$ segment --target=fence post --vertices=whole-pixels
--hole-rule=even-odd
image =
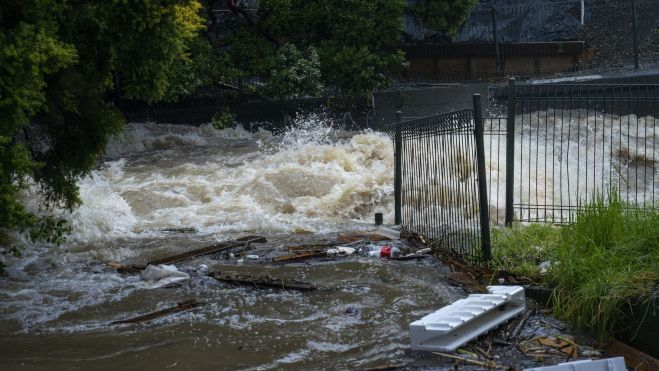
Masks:
[[[474,122],[474,132],[475,136],[477,161],[480,219],[481,238],[483,257],[485,262],[491,261],[490,233],[489,220],[489,207],[487,195],[487,183],[485,167],[485,158],[483,116],[481,98],[481,94],[473,94],[473,100]]]
[[[402,135],[399,127],[397,126],[395,130],[395,136],[394,140],[395,146],[395,152],[394,154],[395,158],[394,181],[395,221],[395,225],[399,225],[402,224],[402,177]],[[402,111],[396,111],[396,122],[400,124],[403,120]]]
[[[497,78],[501,78],[501,68],[502,70],[499,46],[497,34],[497,27],[496,8],[492,5],[491,12],[493,32],[493,39],[495,47],[496,55],[495,65],[496,67],[496,74]]]
[[[514,158],[515,124],[516,103],[515,78],[508,79],[508,103],[506,137],[506,178],[505,201],[505,225],[509,228],[512,224],[514,215],[513,204],[514,182]]]
[[[638,33],[637,24],[637,12],[635,2],[634,0],[631,0],[632,14],[633,39],[634,57],[634,69],[639,71],[639,60],[638,56],[639,54],[637,37]]]

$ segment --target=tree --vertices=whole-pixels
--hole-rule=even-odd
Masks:
[[[408,4],[403,0],[334,0],[260,0],[258,12],[244,10],[233,0],[215,0],[206,2],[207,10],[224,4],[227,12],[214,14],[209,32],[201,37],[209,37],[216,51],[221,50],[223,73],[215,74],[225,80],[238,79],[252,81],[247,86],[256,87],[262,95],[280,98],[314,94],[323,86],[332,88],[339,94],[349,97],[357,96],[388,85],[391,79],[391,71],[404,66],[405,60],[403,53],[397,48],[402,29],[403,17],[406,12],[434,30],[455,34],[475,4],[477,0],[418,0]],[[304,68],[309,77],[300,83],[300,68]]]
[[[474,6],[478,3],[478,0],[417,0],[410,5],[407,10],[409,15],[415,18],[418,22],[435,31],[446,32],[453,37],[459,30],[459,28],[466,20]]]
[[[113,103],[118,96],[152,102],[164,97],[170,86],[171,71],[186,61],[188,46],[203,26],[203,20],[198,14],[202,5],[196,0],[24,0],[1,2],[0,7],[0,244],[7,244],[7,233],[13,230],[28,232],[35,239],[59,243],[66,228],[62,221],[53,219],[46,213],[38,215],[25,209],[18,194],[30,187],[35,190],[45,211],[55,206],[71,210],[80,204],[76,181],[91,170],[98,156],[104,150],[108,137],[122,128],[123,118]]]
[[[341,94],[352,96],[368,92],[386,86],[389,81],[390,67],[404,63],[404,55],[396,49],[401,30],[404,0],[374,0],[370,1],[354,0],[325,1],[321,0],[260,0],[258,13],[235,12],[235,21],[213,36],[230,57],[235,69],[241,71],[236,77],[246,79],[259,77],[266,87],[261,91],[268,95],[283,96],[312,94],[319,86],[334,86]],[[307,80],[307,84],[300,84],[296,72],[291,67],[305,65],[314,77],[314,65],[320,72],[314,82]],[[286,92],[278,92],[276,87],[286,87]],[[301,58],[300,63],[293,62],[292,57]],[[290,87],[295,87],[298,91],[290,91]]]

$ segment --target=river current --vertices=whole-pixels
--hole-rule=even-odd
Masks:
[[[9,259],[6,275],[0,278],[0,369],[185,369],[329,369],[373,366],[403,361],[409,356],[408,324],[465,294],[441,279],[447,268],[431,260],[398,262],[362,257],[327,259],[284,265],[270,264],[269,257],[284,254],[288,245],[336,241],[337,233],[371,229],[374,212],[383,212],[385,224],[393,223],[393,145],[385,134],[372,131],[351,132],[335,128],[323,115],[309,115],[298,118],[289,129],[277,134],[264,130],[251,132],[238,127],[218,131],[209,125],[195,127],[133,122],[111,140],[96,170],[79,182],[83,205],[72,213],[58,212],[69,221],[74,231],[62,247],[27,243],[22,257]],[[558,125],[553,112],[539,114],[536,126],[520,127],[515,169],[515,179],[525,179],[513,188],[523,203],[576,202],[576,197],[608,185],[629,185],[622,195],[652,205],[659,196],[655,119],[628,116],[614,119],[589,114]],[[119,274],[106,263],[136,264],[249,234],[265,235],[269,241],[258,249],[260,259],[239,261],[225,256],[201,257],[176,265],[192,277],[175,288],[142,289],[139,276]],[[316,284],[320,289],[312,294],[225,285],[205,275],[211,269],[298,279]],[[500,222],[505,172],[505,143],[499,135],[485,137],[492,221]],[[109,325],[110,322],[166,308],[193,298],[207,303],[200,307],[136,326]],[[34,211],[38,211],[37,197],[29,192],[23,196]],[[442,173],[428,172],[434,186],[443,187]],[[452,197],[462,201],[440,207],[462,208],[471,197]],[[623,130],[626,122],[636,123],[636,131]]]

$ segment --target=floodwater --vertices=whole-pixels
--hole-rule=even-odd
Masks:
[[[276,135],[267,131],[249,132],[239,128],[216,130],[209,126],[192,127],[145,123],[130,124],[108,146],[105,157],[93,173],[78,183],[84,204],[72,214],[61,213],[75,228],[67,243],[59,247],[38,245],[25,249],[23,258],[9,258],[7,274],[0,279],[0,369],[14,370],[59,369],[281,369],[338,369],[406,363],[418,356],[409,352],[408,324],[465,294],[441,280],[446,268],[432,260],[397,262],[356,256],[283,265],[271,264],[270,257],[284,254],[288,245],[336,240],[337,233],[370,229],[374,213],[383,212],[385,224],[393,223],[393,147],[387,135],[370,131],[348,132],[334,128],[321,115],[300,117],[291,129]],[[546,124],[532,136],[521,131],[520,149],[536,145],[528,158],[516,158],[515,175],[531,179],[529,185],[514,185],[523,202],[572,200],[573,194],[591,194],[595,181],[572,188],[562,186],[589,166],[598,169],[615,167],[618,174],[634,174],[635,192],[653,204],[658,194],[655,139],[656,119],[645,119],[644,130],[633,137],[610,124],[595,126],[589,116],[566,123],[567,132],[553,130],[557,123]],[[192,278],[173,288],[143,289],[139,276],[121,275],[105,264],[109,261],[136,264],[250,234],[265,235],[269,242],[248,251],[237,251],[234,258],[219,254],[176,264]],[[205,275],[214,269],[295,279],[316,284],[320,290],[305,293],[229,286]],[[500,137],[488,136],[486,143],[487,161],[491,211],[501,209],[504,191],[505,155]],[[169,307],[190,299],[206,302],[204,306],[139,325],[112,325],[108,323]],[[614,139],[587,158],[584,145],[606,136]],[[431,172],[427,177],[440,186],[447,180]],[[240,254],[259,254],[260,259],[239,261]],[[38,204],[33,193],[24,195],[36,212]],[[462,208],[462,201],[457,202],[440,207]],[[621,175],[605,183],[620,183]],[[567,161],[585,156],[586,162]],[[525,194],[520,187],[534,190]],[[633,150],[643,148],[642,156]]]
[[[321,116],[307,116],[297,121],[296,127],[278,136],[266,131],[251,133],[241,129],[216,130],[209,126],[189,127],[145,123],[128,125],[122,135],[112,140],[98,169],[79,183],[84,205],[71,215],[64,214],[76,231],[61,247],[35,246],[25,250],[23,257],[11,260],[6,277],[0,277],[0,369],[14,370],[51,369],[277,369],[282,368],[331,369],[383,364],[406,357],[408,323],[464,295],[460,290],[448,286],[440,279],[445,268],[432,260],[403,262],[357,257],[282,265],[269,264],[268,258],[285,252],[288,244],[335,240],[337,232],[367,230],[375,212],[385,213],[385,223],[392,221],[392,144],[386,135],[372,132],[346,132],[332,128]],[[141,287],[139,276],[121,275],[104,264],[110,261],[135,264],[247,234],[262,234],[270,240],[255,251],[262,259],[241,262],[221,255],[194,259],[176,265],[192,277],[176,287],[147,290]],[[208,277],[202,263],[212,270],[227,270],[302,280],[320,287],[313,293],[231,286]],[[204,306],[139,325],[109,325],[110,322],[166,308],[190,298],[205,302]]]

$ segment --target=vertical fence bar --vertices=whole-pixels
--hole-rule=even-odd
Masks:
[[[638,43],[637,36],[638,38],[637,18],[635,1],[631,0],[632,19],[633,35],[634,60],[634,69],[639,71],[639,54]]]
[[[514,182],[514,156],[515,134],[515,122],[516,104],[515,79],[508,79],[508,104],[507,117],[506,140],[506,178],[505,201],[505,226],[511,227],[514,216],[513,202]]]
[[[477,157],[478,179],[479,202],[480,216],[481,241],[482,247],[483,259],[486,263],[491,260],[490,240],[489,215],[489,206],[487,198],[487,184],[485,167],[484,128],[482,107],[480,94],[473,94],[474,120],[474,129]]]
[[[496,59],[495,63],[496,69],[496,74],[497,78],[501,78],[501,62],[499,46],[497,32],[497,24],[496,9],[493,5],[491,9],[493,39],[494,44],[496,53]]]
[[[402,204],[401,200],[402,190],[402,135],[399,127],[395,132],[395,154],[394,184],[395,218],[395,225],[402,225]],[[401,111],[396,111],[396,122],[400,124],[403,120]]]

